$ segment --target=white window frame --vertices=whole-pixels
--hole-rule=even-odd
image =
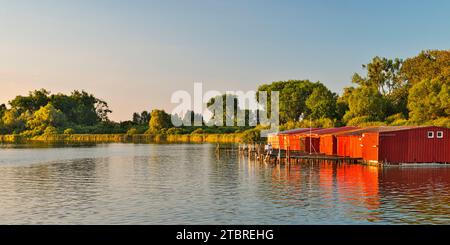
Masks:
[[[444,137],[444,132],[442,131],[437,131],[437,136],[435,136],[439,139],[445,138]]]
[[[429,139],[431,139],[435,138],[434,131],[428,131],[427,134],[427,138]]]

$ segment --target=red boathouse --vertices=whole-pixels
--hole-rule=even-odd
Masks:
[[[415,163],[450,163],[450,129],[441,127],[428,126],[416,127],[396,130],[392,130],[373,132],[367,132],[362,134],[362,157],[364,161],[388,164]]]

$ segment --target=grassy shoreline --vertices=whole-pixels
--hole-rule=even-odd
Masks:
[[[8,144],[43,143],[237,143],[242,142],[242,134],[207,134],[163,135],[156,135],[138,134],[134,135],[120,134],[74,134],[70,135],[58,134],[56,135],[43,135],[30,138],[18,135],[0,135],[0,143]]]

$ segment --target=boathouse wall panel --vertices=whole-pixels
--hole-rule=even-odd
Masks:
[[[326,135],[320,137],[320,153],[328,155],[336,155],[337,153],[337,140],[335,136],[333,135]]]
[[[450,144],[449,129],[440,127],[418,127],[405,130],[386,132],[379,132],[372,135],[378,135],[379,142],[378,147],[378,157],[376,160],[380,162],[395,164],[402,163],[450,163]],[[363,151],[367,150],[365,145]]]
[[[315,134],[319,134],[317,135],[320,136],[320,153],[328,155],[337,155],[338,153],[337,147],[338,147],[336,134],[338,134],[358,129],[358,127],[348,126],[344,127],[332,128],[331,129],[323,130],[316,131]]]
[[[362,140],[361,136],[357,135],[351,135],[350,138],[350,145],[351,147],[350,152],[350,156],[354,158],[362,158],[363,154],[362,145]]]
[[[300,138],[301,144],[301,149],[299,150],[309,153],[320,153],[320,138],[310,137],[301,136]]]
[[[350,155],[350,136],[344,135],[343,135],[335,137],[337,138],[337,155],[340,156],[345,157],[349,157]]]
[[[362,154],[361,137],[357,135],[340,135],[338,136],[337,137],[337,155],[340,156],[344,157],[361,158]]]
[[[450,139],[449,137],[450,129],[446,128],[438,127],[422,127],[409,131],[409,143],[408,141],[409,152],[407,162],[420,163],[450,163]],[[433,137],[429,137],[428,132],[433,132]],[[438,138],[438,133],[442,135]]]
[[[376,132],[369,132],[371,133],[366,133],[362,134],[361,141],[361,157],[366,161],[377,161],[378,163],[379,157],[379,134]]]
[[[284,149],[286,150],[288,146],[290,148],[288,149],[295,151],[299,151],[302,147],[302,143],[299,137],[305,133],[313,132],[320,129],[316,128],[300,128],[302,129],[297,129],[285,131],[283,131],[277,134],[270,135],[268,138],[268,143],[270,143],[274,149]],[[305,148],[303,145],[303,149]]]

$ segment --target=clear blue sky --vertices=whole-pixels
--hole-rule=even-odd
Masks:
[[[254,90],[259,84],[276,80],[301,79],[320,80],[336,92],[349,85],[352,74],[361,71],[361,64],[366,63],[374,56],[401,57],[413,56],[424,49],[450,49],[450,1],[389,1],[385,0],[371,1],[332,0],[314,1],[238,1],[220,0],[196,1],[180,0],[176,1],[52,0],[0,0],[0,102],[5,103],[17,94],[24,94],[31,89],[46,88],[54,92],[68,92],[75,89],[84,89],[108,101],[114,112],[112,118],[116,120],[130,119],[132,112],[157,108],[171,109],[170,98],[173,91],[180,89],[192,91],[194,82],[204,82],[205,89],[230,90]]]

